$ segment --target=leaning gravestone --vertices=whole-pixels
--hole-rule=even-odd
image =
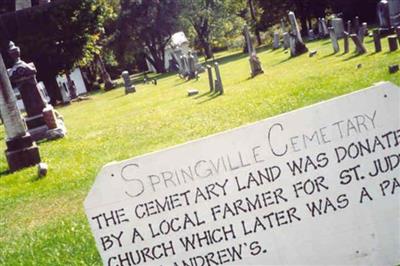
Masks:
[[[106,165],[99,174],[85,201],[86,214],[104,265],[327,265],[396,265],[400,260],[399,208],[400,194],[400,167],[399,142],[400,116],[398,104],[400,100],[400,89],[391,83],[382,83],[371,88],[236,129],[165,150]]]
[[[300,55],[307,52],[308,50],[306,46],[303,41],[297,22],[296,17],[294,13],[290,11],[288,15],[291,27],[290,37],[291,55],[292,57]]]

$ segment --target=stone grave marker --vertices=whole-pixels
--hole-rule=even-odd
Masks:
[[[216,78],[214,87],[215,91],[216,92],[222,95],[224,92],[223,84],[218,62],[215,62],[214,65],[215,72]]]
[[[363,54],[367,52],[367,51],[364,45],[361,41],[359,37],[359,35],[355,34],[351,34],[350,36],[354,43],[356,47],[356,52],[359,54]]]
[[[289,20],[291,26],[290,39],[291,55],[292,57],[300,55],[304,53],[308,52],[308,50],[302,39],[298,24],[294,12],[290,11],[288,14]]]
[[[279,32],[275,32],[274,34],[273,41],[273,49],[279,49],[280,47],[280,39]]]
[[[400,196],[400,165],[399,144],[400,114],[399,110],[400,88],[390,83],[382,83],[373,87],[262,121],[171,148],[119,162],[108,163],[99,173],[84,203],[87,218],[104,265],[293,265],[396,265],[400,260],[399,208]]]
[[[333,18],[331,21],[334,32],[338,39],[339,38],[343,38],[344,36],[345,29],[344,27],[344,23],[342,18]]]
[[[373,37],[375,49],[376,54],[377,53],[382,51],[381,39],[380,35],[380,31],[379,29],[375,29],[374,31],[373,29]]]
[[[388,36],[389,50],[391,52],[393,52],[397,50],[398,48],[397,37],[394,35],[390,35],[392,36]]]
[[[333,27],[330,27],[329,30],[331,40],[334,52],[334,53],[338,53],[340,50],[340,49],[337,36],[336,35],[335,31]]]
[[[285,50],[290,48],[290,36],[288,32],[284,32],[283,35],[283,47]]]
[[[209,85],[210,92],[213,92],[214,90],[214,81],[213,77],[212,68],[210,65],[208,65],[206,66],[208,75]]]
[[[133,84],[130,78],[129,72],[127,71],[123,71],[121,75],[124,82],[125,92],[125,94],[133,93],[136,92],[135,86]]]
[[[377,6],[377,13],[378,21],[379,25],[382,30],[386,30],[390,29],[391,25],[389,9],[389,6],[387,0],[383,0],[379,2]]]
[[[25,124],[18,108],[16,98],[9,79],[3,59],[0,53],[0,112],[6,135],[5,140],[7,148],[5,152],[6,158],[10,171],[13,172],[40,163],[41,159],[40,158],[39,149],[29,133],[27,132]]]
[[[51,139],[55,139],[64,137],[66,133],[66,129],[62,118],[44,98],[38,87],[36,76],[37,71],[33,63],[27,63],[20,59],[20,49],[12,42],[10,42],[8,51],[10,56],[13,60],[14,65],[9,69],[7,71],[12,85],[18,89],[21,95],[27,115],[25,119],[29,132],[34,140]]]
[[[248,29],[247,25],[245,25],[243,31],[245,38],[247,46],[247,48],[249,56],[249,60],[251,71],[251,76],[252,78],[260,74],[263,74],[264,72],[262,68],[261,63],[258,57],[255,49],[252,42],[249,30]]]

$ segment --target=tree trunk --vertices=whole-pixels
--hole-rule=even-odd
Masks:
[[[103,61],[100,55],[96,54],[95,59],[100,70],[101,78],[104,83],[106,92],[107,91],[110,90],[114,88],[114,84],[109,74],[106,69]]]
[[[45,84],[46,91],[47,91],[50,98],[50,104],[55,105],[57,104],[57,101],[62,101],[62,97],[61,94],[60,89],[57,82],[55,77],[53,77],[43,76],[42,74],[41,78],[43,79],[43,83]]]
[[[254,25],[255,29],[255,33],[258,45],[258,46],[262,45],[262,42],[259,29],[258,30],[257,23],[256,13],[255,11],[254,4],[253,0],[248,0],[250,12]]]
[[[201,46],[202,46],[206,59],[210,59],[213,58],[213,52],[211,46],[207,40],[202,36],[199,36],[199,41]]]

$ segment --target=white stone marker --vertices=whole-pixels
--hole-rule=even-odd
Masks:
[[[400,261],[400,95],[400,88],[390,83],[380,83],[374,87],[242,127],[161,151],[119,162],[110,163],[102,169],[85,201],[86,213],[104,265],[260,265],[397,265]]]

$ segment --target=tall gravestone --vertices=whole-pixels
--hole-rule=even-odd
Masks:
[[[214,85],[215,92],[217,92],[222,95],[224,92],[223,84],[218,62],[215,62],[214,65],[216,78],[215,83],[215,87]]]
[[[379,29],[375,29],[373,32],[373,37],[375,49],[376,54],[377,53],[382,51],[382,49],[380,33]]]
[[[388,2],[387,0],[383,0],[379,2],[377,6],[377,14],[379,25],[382,30],[386,30],[390,29],[391,25]]]
[[[62,117],[55,111],[51,105],[47,103],[43,96],[40,92],[36,78],[36,69],[33,63],[27,63],[20,59],[20,49],[12,42],[10,42],[9,49],[9,54],[14,63],[12,68],[8,69],[8,75],[13,86],[19,90],[24,104],[27,115],[25,119],[29,132],[34,140],[53,139],[64,137],[66,133],[66,129]]]
[[[265,72],[263,70],[261,64],[261,63],[258,57],[255,49],[252,42],[249,30],[248,29],[247,25],[245,25],[243,30],[243,34],[244,34],[247,46],[247,48],[249,56],[249,60],[251,71],[251,77],[254,77]]]
[[[0,55],[0,111],[5,129],[6,135],[6,144],[7,148],[5,152],[10,171],[13,172],[29,166],[33,166],[40,163],[39,149],[26,129],[26,126],[18,109],[14,92],[11,86],[1,54]]]
[[[196,78],[197,76],[196,65],[195,58],[190,50],[188,53],[187,59],[188,69],[188,74],[187,78],[190,80]]]
[[[210,92],[213,92],[214,90],[214,81],[213,77],[212,68],[210,65],[208,65],[206,66],[208,75],[209,85]]]
[[[337,36],[336,35],[335,31],[333,27],[330,27],[329,29],[331,41],[333,46],[334,53],[338,53],[340,50],[340,49]]]
[[[307,52],[308,50],[306,46],[303,41],[299,28],[294,12],[290,11],[288,14],[289,19],[291,27],[290,37],[291,41],[291,55],[292,57],[300,55]]]

